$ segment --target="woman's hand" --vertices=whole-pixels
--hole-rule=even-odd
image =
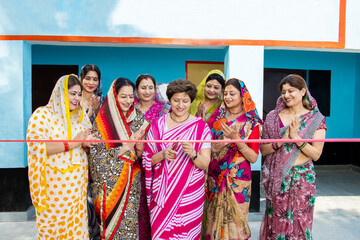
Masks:
[[[196,111],[196,116],[201,117],[204,121],[205,117],[205,108],[204,103],[200,102],[198,106],[197,113]]]
[[[196,152],[193,147],[193,144],[188,142],[183,142],[181,143],[183,150],[183,152],[189,156],[191,158],[193,158],[196,154]]]
[[[145,132],[145,128],[144,130],[141,126],[141,128],[130,136],[129,140],[131,140],[135,141],[139,140],[144,137]],[[135,146],[136,142],[128,142],[124,144],[123,147],[129,151],[130,150]],[[140,144],[142,143],[137,143]]]
[[[97,95],[93,94],[90,100],[91,100],[91,105],[96,114],[97,114],[100,108],[100,96],[95,96]]]
[[[300,121],[298,117],[296,115],[291,121],[289,127],[289,137],[292,139],[298,139],[300,138],[298,134],[298,130],[300,125]]]
[[[95,136],[98,134],[96,133],[91,134],[91,130],[89,130],[89,133],[85,139],[86,140],[101,140]],[[90,148],[91,147],[95,145],[99,144],[99,142],[83,142],[82,145],[84,147]]]
[[[223,122],[221,124],[221,128],[223,133],[225,137],[230,139],[233,140],[240,139],[239,135],[238,134],[238,130],[236,125],[234,124],[230,126],[229,126]]]
[[[162,151],[163,155],[163,159],[166,159],[170,161],[175,161],[177,156],[177,151],[173,150],[173,146],[171,146],[167,148]]]

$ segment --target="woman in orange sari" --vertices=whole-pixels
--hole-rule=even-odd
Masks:
[[[131,142],[121,143],[105,142],[91,148],[89,161],[92,180],[92,194],[95,207],[95,213],[100,224],[100,234],[102,239],[139,239],[138,214],[141,186],[140,180],[141,176],[140,172],[139,161],[144,145]],[[105,140],[138,140],[143,137],[149,125],[141,111],[134,106],[134,84],[129,80],[125,78],[118,78],[113,83],[95,120],[93,127],[93,132],[98,134],[98,138]]]

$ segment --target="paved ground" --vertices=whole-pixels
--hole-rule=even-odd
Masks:
[[[313,232],[313,236],[315,240],[351,240],[360,239],[360,173],[343,167],[331,167],[331,169],[325,168],[317,168],[317,194],[314,217]],[[0,240],[35,240],[36,236],[35,221],[27,222],[0,222]],[[261,213],[252,213],[249,217],[249,223],[252,234],[252,239],[257,239],[258,237],[261,220],[264,209],[265,200],[261,198]]]

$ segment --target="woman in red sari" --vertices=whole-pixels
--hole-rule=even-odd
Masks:
[[[205,174],[204,170],[209,166],[211,147],[209,143],[196,143],[182,142],[181,144],[167,143],[146,143],[143,155],[143,165],[145,170],[147,194],[147,198],[150,211],[150,218],[152,239],[200,239],[201,225],[203,212],[204,196],[204,178]],[[196,86],[187,80],[180,79],[174,81],[169,84],[166,92],[172,108],[172,112],[154,121],[147,135],[147,140],[211,140],[211,134],[207,124],[199,117],[195,117],[188,113],[190,106],[196,95]]]
[[[216,143],[212,145],[212,158],[209,166],[207,184],[207,190],[208,202],[206,228],[206,234],[205,239],[248,239],[251,235],[247,222],[251,193],[251,163],[255,163],[258,157],[259,149],[259,143]],[[229,140],[246,139],[259,139],[260,135],[260,127],[262,123],[250,95],[243,81],[236,79],[229,79],[225,85],[224,92],[224,100],[225,106],[221,106],[213,113],[208,122],[212,132],[214,140],[229,139]]]
[[[138,214],[141,187],[140,178],[139,156],[141,156],[143,148],[143,144],[136,144],[131,142],[119,143],[105,142],[91,148],[89,160],[91,176],[93,180],[92,185],[92,195],[95,207],[95,213],[100,224],[100,234],[102,239],[139,239]],[[147,128],[148,124],[140,110],[134,107],[134,84],[129,80],[125,78],[119,78],[114,81],[96,118],[93,127],[93,132],[97,132],[100,139],[105,140],[138,140],[143,137]]]

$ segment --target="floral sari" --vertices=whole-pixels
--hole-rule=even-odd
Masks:
[[[200,235],[204,200],[204,170],[197,168],[189,157],[183,152],[181,144],[177,146],[176,150],[178,154],[176,161],[169,161],[165,159],[152,167],[152,156],[170,146],[175,145],[172,143],[146,143],[143,155],[143,165],[145,170],[147,197],[150,214],[151,229],[152,239],[199,239]],[[211,140],[211,134],[207,124],[200,118],[195,118],[168,129],[166,122],[166,115],[154,121],[147,135],[147,140]],[[195,151],[199,153],[202,148],[210,148],[210,144],[200,143],[193,143]]]
[[[197,87],[197,94],[195,99],[192,103],[189,110],[189,113],[195,116],[198,109],[199,104],[204,102],[205,96],[205,86],[208,76],[215,73],[221,75],[225,80],[224,74],[219,70],[214,70],[210,71]],[[208,122],[210,118],[210,117],[217,108],[221,105],[222,101],[221,99],[218,103],[208,109],[205,114],[205,121]]]
[[[229,143],[217,152],[213,152],[208,172],[207,189],[207,198],[208,202],[206,228],[206,234],[205,239],[248,239],[251,235],[247,222],[251,193],[251,167],[249,162],[245,159],[239,163],[238,158],[243,157],[236,144]],[[221,123],[225,123],[229,126],[236,124],[241,139],[259,139],[262,122],[257,112],[256,108],[244,83],[239,80],[244,111],[246,112],[237,118],[231,121],[227,122],[226,110],[225,106],[220,107],[214,112],[209,121],[209,126],[213,134],[213,140],[222,140],[224,136],[221,130]],[[259,152],[259,143],[247,143],[248,147],[252,149],[257,153]]]
[[[261,186],[264,188],[266,196],[266,210],[260,231],[260,239],[312,239],[312,222],[316,191],[314,166],[311,160],[301,165],[294,166],[300,152],[294,143],[285,143],[275,152],[267,156],[263,166]],[[317,129],[326,129],[325,122],[325,117],[318,111],[316,100],[310,97],[312,108],[308,113],[300,116],[300,124],[298,132],[301,138],[311,139]],[[264,126],[262,139],[281,139],[283,135],[289,126],[284,126],[278,114],[285,108],[285,104],[281,97],[277,101],[277,105],[276,109],[270,112],[267,116]]]
[[[91,148],[89,161],[90,165],[90,172],[93,180],[92,187],[92,194],[95,207],[95,213],[100,223],[101,239],[138,239],[139,234],[138,223],[138,211],[140,196],[140,170],[139,163],[136,157],[136,147],[123,155],[118,155],[122,147],[122,143],[110,143],[101,143]],[[132,107],[125,117],[117,101],[117,97],[115,89],[114,82],[111,86],[108,94],[95,120],[93,131],[99,133],[98,137],[104,140],[128,140],[132,134],[142,127],[148,126],[148,123],[139,109]]]
[[[65,152],[48,155],[45,142],[34,143],[32,142],[28,144],[28,164],[30,191],[32,202],[36,210],[36,224],[39,239],[88,239],[86,196],[86,191],[88,183],[88,165],[86,153],[82,147],[78,147]],[[82,107],[70,112],[69,108],[68,87],[68,81],[69,75],[60,78],[57,82],[53,91],[49,102],[46,106],[38,108],[32,115],[29,121],[27,133],[27,140],[72,140],[79,132],[88,130],[91,125],[89,120]]]

